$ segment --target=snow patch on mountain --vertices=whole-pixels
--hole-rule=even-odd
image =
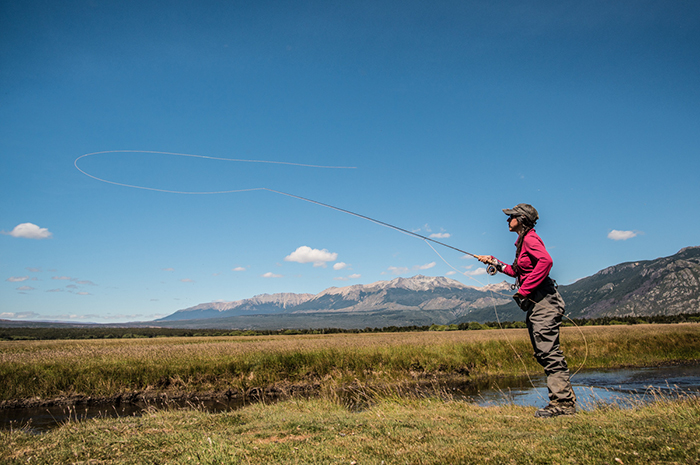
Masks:
[[[391,289],[403,289],[415,291],[430,291],[439,288],[444,288],[467,289],[472,288],[461,283],[455,280],[443,277],[429,277],[420,275],[409,278],[396,278],[390,281],[379,281],[365,285],[360,284],[344,287],[332,287],[321,292],[315,297],[320,297],[326,295],[338,295],[348,299],[354,299],[358,298],[361,292],[368,293],[374,293],[382,290]]]
[[[205,303],[179,311],[194,311],[198,310],[211,309],[217,310],[221,312],[244,306],[251,306],[263,304],[275,304],[281,308],[286,308],[295,306],[312,299],[315,294],[275,293],[277,294],[262,294],[246,299],[235,301],[218,301],[209,303]]]

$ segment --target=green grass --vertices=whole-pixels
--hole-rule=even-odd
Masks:
[[[20,431],[0,433],[0,462],[11,464],[27,463],[222,464],[234,463],[335,464],[421,464],[474,463],[539,464],[570,463],[585,464],[700,463],[700,402],[697,397],[672,401],[662,400],[653,404],[625,409],[602,407],[573,416],[548,419],[533,418],[534,408],[513,406],[479,407],[466,403],[433,399],[406,399],[390,396],[381,398],[365,410],[351,411],[340,403],[324,399],[287,401],[271,405],[256,404],[234,412],[210,414],[196,410],[154,411],[143,416],[70,422],[57,429],[39,436]]]
[[[356,382],[366,385],[380,385],[439,378],[460,377],[466,380],[542,372],[533,357],[526,329],[509,330],[314,335],[242,337],[166,338],[115,340],[28,341],[0,341],[0,401],[34,398],[48,399],[73,395],[107,397],[132,392],[165,393],[197,393],[239,391],[273,386],[310,385],[323,392]],[[608,368],[624,366],[651,366],[670,362],[700,359],[700,324],[650,325],[562,328],[562,346],[571,368]]]

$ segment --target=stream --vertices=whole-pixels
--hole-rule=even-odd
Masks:
[[[603,404],[614,404],[624,408],[665,398],[691,395],[700,396],[700,364],[680,366],[581,371],[572,378],[572,384],[578,399],[577,409],[588,410]],[[189,401],[157,401],[114,404],[108,404],[0,409],[0,429],[6,430],[23,428],[32,433],[39,434],[68,422],[97,418],[136,416],[153,409],[197,407],[211,413],[235,410],[258,400],[234,399],[230,401],[215,400],[193,403]],[[501,405],[511,403],[516,405],[541,407],[547,404],[547,390],[544,376],[539,371],[536,376],[493,380],[481,385],[453,385],[445,387],[437,395],[448,397],[453,400],[471,402],[481,406]]]

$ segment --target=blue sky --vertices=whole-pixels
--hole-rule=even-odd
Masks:
[[[330,209],[264,190],[212,195],[176,194],[124,187],[95,180],[75,169],[74,160],[87,153],[112,151],[80,159],[79,166],[91,175],[118,183],[187,193],[265,188],[294,194],[362,214],[439,240],[469,252],[513,260],[515,235],[508,232],[503,209],[525,201],[540,210],[539,232],[555,261],[552,276],[565,285],[616,263],[668,256],[687,246],[699,245],[700,212],[700,4],[693,1],[591,1],[300,2],[0,1],[0,319],[114,322],[153,319],[199,303],[280,292],[317,293],[327,288],[423,274],[450,277],[474,286],[494,282],[472,258],[435,246],[458,274],[421,240]],[[205,159],[146,152],[168,152],[222,158],[352,167],[343,169]]]

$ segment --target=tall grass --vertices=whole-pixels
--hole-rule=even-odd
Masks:
[[[13,341],[0,342],[0,400],[39,398],[43,399],[74,395],[105,397],[137,391],[176,393],[191,392],[245,392],[251,389],[300,384],[324,389],[358,381],[364,384],[396,382],[454,376],[470,379],[537,372],[541,370],[534,360],[526,329],[408,333],[380,333],[284,336],[131,339],[127,340]],[[647,366],[675,361],[700,359],[700,324],[650,325],[562,328],[562,345],[571,367],[575,369],[583,363],[589,368],[628,366]]]

